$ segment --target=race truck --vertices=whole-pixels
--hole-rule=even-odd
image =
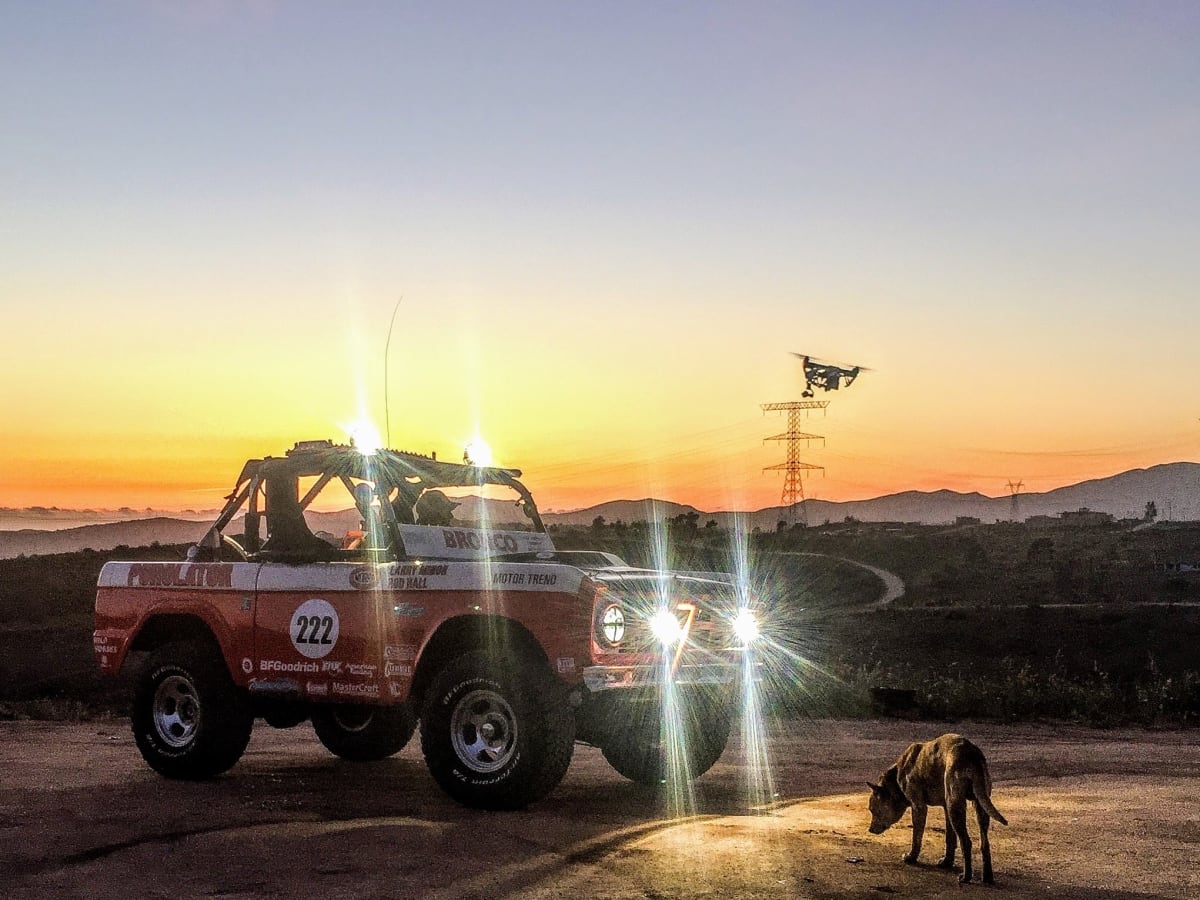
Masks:
[[[283,729],[310,721],[320,743],[343,760],[381,760],[403,749],[419,725],[421,750],[434,780],[453,798],[469,807],[516,809],[547,795],[565,775],[577,740],[595,745],[622,776],[651,785],[670,777],[696,778],[716,763],[729,737],[747,648],[757,624],[729,576],[634,569],[607,552],[557,550],[518,469],[439,461],[436,456],[307,440],[281,456],[247,461],[215,522],[181,562],[108,562],[99,574],[93,647],[101,673],[131,681],[131,726],[137,747],[150,767],[168,778],[207,779],[232,768],[246,749],[255,719]]]

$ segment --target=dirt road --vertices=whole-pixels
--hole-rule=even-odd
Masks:
[[[957,726],[989,753],[995,785],[993,799],[1012,824],[992,828],[998,886],[960,888],[954,875],[933,868],[942,841],[941,814],[931,812],[923,865],[909,868],[899,861],[911,836],[907,819],[881,837],[868,835],[864,780],[876,778],[910,740],[932,737],[948,728],[931,723],[792,721],[770,740],[776,801],[768,813],[748,809],[744,749],[737,740],[679,808],[616,775],[596,750],[580,746],[565,781],[548,799],[521,813],[485,813],[461,808],[443,796],[425,771],[417,743],[383,764],[349,764],[329,758],[305,726],[285,732],[259,727],[242,762],[224,777],[203,785],[163,781],[143,765],[123,722],[77,724],[0,723],[0,890],[8,897],[258,897],[607,898],[948,896],[1114,898],[1200,897],[1200,742],[1197,733],[1102,732],[1048,727]]]

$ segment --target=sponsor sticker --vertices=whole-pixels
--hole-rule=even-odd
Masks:
[[[389,662],[385,663],[384,676],[387,677],[412,678],[412,667],[408,665]]]
[[[374,678],[377,670],[377,666],[373,664],[357,663],[347,663],[346,668],[350,676]]]
[[[317,662],[266,660],[259,660],[259,672],[288,673],[315,673],[320,671],[320,666]]]
[[[389,692],[393,698],[397,698],[403,695],[403,686],[394,682],[389,682],[388,684]]]
[[[101,655],[110,654],[116,654],[119,650],[119,644],[117,640],[104,636],[94,636],[94,652]]]
[[[352,570],[349,576],[350,583],[353,588],[364,590],[374,588],[378,583],[378,575],[375,567],[364,566]]]
[[[333,649],[338,639],[340,626],[338,614],[335,608],[325,600],[313,598],[306,601],[297,608],[291,619],[289,631],[293,646],[302,655],[311,659],[319,659],[329,654]]]
[[[557,669],[559,673],[565,674],[575,672],[576,668],[576,660],[572,657],[563,657],[557,659]]]
[[[254,669],[253,663],[251,659],[247,657],[241,661],[241,667],[243,672],[248,675],[252,673]]]
[[[326,660],[321,663],[321,671],[337,675],[341,674],[343,670],[343,662],[339,661]]]
[[[378,683],[345,683],[335,681],[331,683],[332,694],[345,696],[368,697],[378,697],[380,692],[380,687]]]
[[[384,646],[384,656],[385,660],[403,661],[410,661],[416,659],[416,647],[409,645],[394,645],[390,644]]]
[[[328,683],[320,682],[316,682],[308,681],[305,686],[306,693],[311,696],[327,696],[329,692],[329,687]]]
[[[425,607],[416,604],[405,602],[398,602],[393,606],[393,611],[397,616],[413,618],[423,616],[426,610]]]

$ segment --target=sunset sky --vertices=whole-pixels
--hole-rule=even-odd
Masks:
[[[941,487],[1003,495],[1011,478],[1032,492],[1157,463],[1200,458],[1200,3],[340,3],[115,1],[100,3],[5,3],[0,34],[0,423],[0,506],[217,507],[246,457],[280,454],[299,439],[346,437],[341,426],[365,414],[395,446],[455,459],[478,432],[502,464],[520,467],[544,509],[654,496],[716,511],[778,504],[785,447],[762,440],[787,426],[759,404],[800,399],[801,367],[790,351],[873,367],[804,427],[825,437],[801,457],[827,469],[804,483],[808,495],[835,501]],[[387,361],[389,411],[384,410],[385,339],[394,304],[403,296]]]

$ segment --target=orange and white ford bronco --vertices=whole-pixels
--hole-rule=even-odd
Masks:
[[[449,795],[470,807],[519,808],[549,793],[566,774],[576,740],[597,745],[620,774],[650,784],[667,776],[667,756],[685,777],[697,777],[717,762],[729,735],[746,643],[755,636],[755,623],[729,576],[673,573],[631,568],[610,553],[556,550],[518,470],[444,462],[428,455],[302,441],[283,456],[247,461],[219,517],[183,562],[109,562],[99,577],[94,648],[102,674],[130,673],[133,681],[131,724],[137,746],[149,765],[168,778],[203,779],[226,771],[241,758],[256,718],[278,728],[310,722],[326,749],[348,760],[378,760],[399,752],[420,725],[422,751],[432,776]],[[663,727],[666,695],[675,729]]]

